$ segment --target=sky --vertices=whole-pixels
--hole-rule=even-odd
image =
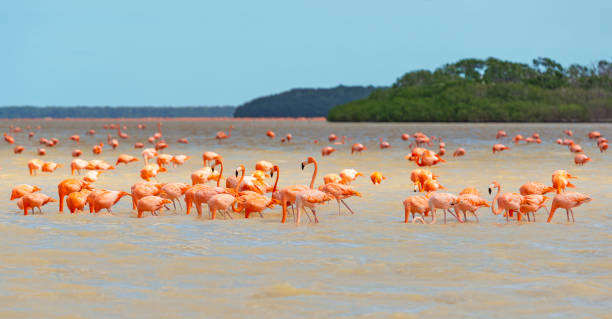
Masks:
[[[331,87],[339,85],[390,85],[404,73],[418,69],[430,69],[468,57],[485,58],[490,56],[527,63],[537,56],[551,57],[564,65],[573,63],[590,64],[603,59],[612,60],[612,1],[520,0],[507,1],[475,0],[366,1],[356,0],[314,0],[204,1],[111,0],[97,1],[67,0],[8,0],[0,2],[0,105],[134,105],[239,105],[252,99],[298,87]]]

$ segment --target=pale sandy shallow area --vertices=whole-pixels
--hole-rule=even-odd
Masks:
[[[82,136],[83,159],[93,159],[90,145],[107,139],[101,121],[0,121],[6,132],[9,125],[43,125],[31,142],[26,133],[14,134],[18,143],[27,147],[22,155],[13,155],[11,146],[4,143],[0,151],[0,191],[5,198],[0,203],[0,318],[311,318],[315,317],[378,318],[464,317],[487,318],[576,318],[609,317],[612,306],[612,220],[609,207],[612,202],[611,153],[600,153],[585,134],[593,128],[612,138],[611,124],[374,124],[328,123],[321,121],[166,121],[163,134],[170,144],[167,153],[191,155],[192,159],[184,166],[160,175],[161,182],[179,181],[188,182],[190,173],[200,167],[202,151],[211,150],[223,154],[228,169],[244,163],[250,171],[257,160],[266,159],[281,165],[281,186],[308,182],[312,170],[301,171],[298,164],[312,154],[319,160],[321,176],[350,166],[368,175],[376,169],[390,178],[374,187],[367,178],[360,178],[353,184],[365,196],[348,200],[358,214],[338,216],[334,203],[321,208],[321,224],[280,224],[280,208],[265,212],[265,218],[208,221],[173,211],[157,217],[135,218],[127,198],[118,204],[114,215],[58,214],[56,203],[43,208],[44,215],[23,216],[9,199],[11,186],[21,183],[37,184],[44,193],[57,197],[57,182],[69,176],[70,152],[75,146],[67,137],[78,132]],[[478,188],[488,200],[487,187],[492,180],[500,181],[503,191],[517,191],[521,183],[531,180],[549,183],[552,170],[566,169],[579,177],[576,190],[591,195],[595,200],[575,210],[576,224],[566,224],[564,213],[559,213],[551,224],[544,223],[545,217],[541,212],[536,223],[510,223],[484,209],[480,211],[481,223],[422,225],[403,224],[402,199],[413,194],[408,175],[415,166],[404,159],[408,145],[399,138],[402,133],[419,131],[443,137],[449,153],[460,146],[468,150],[465,158],[446,157],[447,163],[433,169],[451,193],[470,185]],[[26,163],[34,157],[40,136],[59,138],[61,144],[48,150],[46,158],[67,165],[54,173],[28,177]],[[496,130],[502,128],[511,135],[541,133],[542,145],[511,145],[511,151],[497,155],[490,154]],[[154,133],[155,122],[148,122],[146,131],[137,130],[135,121],[125,121],[131,138],[122,141],[117,151],[105,148],[100,158],[113,163],[119,153],[141,154],[131,146]],[[127,190],[138,179],[139,163],[102,174],[98,187]],[[335,154],[321,159],[320,152],[329,134],[345,135],[369,147],[362,155],[350,156],[350,145],[339,146]],[[593,161],[582,167],[574,165],[568,149],[553,143],[568,127]],[[219,144],[213,138],[218,130],[225,130],[233,123],[232,138]],[[392,149],[378,150],[379,135],[392,144]],[[295,137],[290,144],[280,144],[278,138],[289,132]],[[278,134],[276,140],[266,139],[265,132],[270,128]],[[99,131],[93,138],[84,134],[90,127]],[[174,143],[184,136],[191,140],[188,145]]]

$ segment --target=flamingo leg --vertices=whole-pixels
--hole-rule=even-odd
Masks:
[[[355,213],[344,201],[345,200],[340,200],[345,206],[352,214],[356,214]]]
[[[467,222],[467,216],[466,211],[463,211],[464,221]]]
[[[338,216],[342,215],[341,214],[340,200],[337,198],[336,201],[337,199],[338,211]]]
[[[571,209],[569,209],[572,219],[572,223],[575,223],[573,212],[573,210]]]
[[[570,222],[569,214],[569,210],[567,209],[566,208],[567,221]]]
[[[472,212],[472,213],[476,219],[477,221],[478,223],[479,221],[479,219],[476,213],[474,212]]]
[[[531,213],[527,212],[527,216],[528,222],[532,221],[530,219],[530,214]]]
[[[413,224],[417,222],[415,221],[419,221],[424,224],[425,224],[425,222],[423,218],[419,216],[420,217],[415,217],[413,216],[412,222]]]
[[[316,210],[314,208],[310,208],[311,211],[314,217],[314,219],[315,223],[319,223],[319,221],[316,214]]]

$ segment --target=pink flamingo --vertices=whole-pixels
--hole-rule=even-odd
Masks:
[[[567,217],[568,223],[570,213],[572,217],[572,222],[574,222],[573,210],[572,209],[579,206],[592,200],[590,197],[584,194],[576,192],[564,192],[556,195],[553,199],[552,205],[547,222],[550,223],[553,217],[555,212],[557,208],[562,208],[566,210]]]

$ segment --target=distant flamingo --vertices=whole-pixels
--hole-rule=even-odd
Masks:
[[[46,155],[46,149],[42,148],[40,148],[37,150],[37,154],[40,156],[42,156]]]
[[[122,163],[126,165],[130,163],[139,161],[139,159],[133,156],[126,154],[120,154],[117,159],[116,162],[115,166],[117,166]]]
[[[181,138],[177,140],[178,143],[187,144],[189,143],[188,139],[186,138]]]
[[[82,151],[78,149],[74,149],[71,154],[73,158],[74,157],[80,157],[82,155]]]
[[[192,157],[189,156],[180,154],[178,155],[173,156],[171,161],[173,165],[173,167],[181,166],[182,165],[188,160]]]
[[[597,131],[592,131],[588,133],[589,140],[590,139],[596,139],[600,137],[601,137],[601,133]]]
[[[342,137],[341,141],[337,142],[334,142],[333,145],[344,145],[345,143],[346,136],[342,136]]]
[[[579,206],[592,200],[590,197],[584,194],[576,192],[566,192],[564,193],[558,194],[554,197],[549,215],[547,222],[550,223],[554,215],[556,209],[561,208],[566,210],[567,218],[568,223],[570,213],[572,217],[572,222],[575,222],[572,209]]]
[[[351,150],[351,154],[354,154],[355,152],[360,153],[365,150],[367,150],[367,147],[362,144],[358,143],[356,143],[352,145]]]
[[[81,143],[80,142],[80,136],[77,134],[75,134],[71,136],[70,137],[69,139],[73,141],[77,144]]]
[[[4,134],[4,139],[7,143],[12,144],[14,144],[15,141],[13,137],[5,133]]]
[[[381,183],[383,181],[381,180],[386,180],[386,177],[381,174],[383,173],[376,171],[370,175],[370,178],[373,184],[376,185]]]
[[[139,142],[138,142],[134,144],[134,147],[135,149],[144,148],[144,144]]]
[[[503,130],[499,130],[496,135],[496,139],[498,139],[502,138],[507,137],[507,133]]]
[[[24,147],[20,145],[19,145],[15,147],[13,151],[16,154],[20,154],[24,151]]]
[[[151,163],[153,164],[148,164],[143,167],[140,172],[140,175],[142,179],[148,181],[152,178],[157,178],[158,173],[162,172],[166,172],[167,170],[166,168],[162,167],[155,163]]]
[[[77,159],[73,159],[71,163],[71,175],[74,175],[75,170],[76,171],[80,174],[80,171],[87,168],[88,162],[84,160],[76,158]]]
[[[562,132],[568,136],[573,136],[573,132],[570,130],[566,129]]]
[[[406,133],[404,133],[401,135],[401,139],[405,141],[409,140],[410,139],[410,135]]]
[[[351,168],[352,169],[343,169],[339,174],[339,175],[342,179],[342,184],[346,184],[347,185],[349,184],[360,176],[364,176],[363,174]]]
[[[521,134],[517,134],[516,136],[512,138],[512,142],[515,142],[513,143],[518,144],[520,141],[525,139]]]
[[[112,213],[111,209],[114,205],[118,203],[120,199],[126,196],[132,196],[124,191],[105,191],[100,193],[99,193],[94,197],[93,202],[93,209],[95,213],[99,213],[101,209],[106,209],[108,213]]]
[[[575,164],[579,165],[583,165],[592,160],[589,157],[583,153],[578,153],[574,156],[574,160]]]
[[[226,139],[230,138],[231,136],[231,131],[233,127],[233,125],[230,125],[228,130],[228,134],[227,135],[222,131],[217,132],[215,138],[220,141]]]
[[[267,136],[271,139],[275,138],[275,133],[273,131],[269,130],[266,133]]]
[[[429,179],[425,181],[423,185],[423,191],[428,192],[433,192],[442,189],[446,189],[445,187],[440,184],[437,180],[433,179]]]
[[[331,173],[324,176],[323,175],[324,184],[333,183],[343,183],[343,181],[341,177],[337,174],[333,173]]]
[[[104,143],[99,143],[98,145],[94,145],[92,149],[92,153],[96,155],[98,155],[102,153],[102,148],[104,145]]]
[[[151,159],[157,156],[158,154],[157,150],[156,150],[152,148],[145,148],[141,153],[142,156],[145,164],[146,166],[148,163],[149,159]]]
[[[83,178],[84,181],[91,183],[97,182],[98,178],[103,171],[97,171],[91,170],[93,171],[88,171]]]
[[[492,149],[494,155],[497,152],[499,152],[510,149],[510,148],[502,144],[495,144]]]
[[[47,172],[51,173],[55,171],[57,169],[62,167],[64,165],[53,162],[44,162],[42,168],[42,172]]]
[[[328,137],[329,142],[333,142],[337,140],[337,136],[334,134],[330,134]]]
[[[383,149],[389,148],[390,146],[389,142],[383,141],[382,137],[379,137],[380,144],[380,148]]]
[[[465,153],[465,149],[464,149],[460,147],[461,148],[456,149],[453,154],[454,157],[457,157],[464,156],[466,152]]]
[[[42,167],[44,163],[42,160],[38,159],[30,159],[27,164],[29,171],[30,176],[36,175],[37,172],[42,169]]]
[[[328,156],[332,154],[335,150],[334,148],[330,146],[325,146],[321,151],[322,156]]]

